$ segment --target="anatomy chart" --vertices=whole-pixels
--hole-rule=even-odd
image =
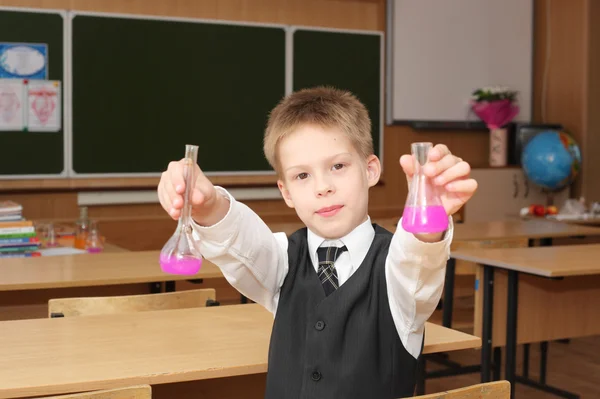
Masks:
[[[26,87],[23,80],[17,79],[0,79],[0,131],[19,131],[23,130],[26,123],[25,116],[25,111],[27,106],[26,101]]]
[[[27,90],[28,103],[27,130],[33,132],[55,132],[61,130],[61,86],[59,81],[35,80],[29,80]]]

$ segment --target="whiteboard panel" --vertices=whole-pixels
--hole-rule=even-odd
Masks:
[[[388,0],[387,15],[387,76],[386,83],[387,95],[386,120],[388,124],[420,121],[427,122],[462,122],[479,120],[470,110],[469,101],[473,91],[483,86],[502,85],[519,91],[520,114],[513,121],[530,122],[532,115],[533,15],[533,0]]]

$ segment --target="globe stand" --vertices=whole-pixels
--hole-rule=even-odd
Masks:
[[[542,191],[546,196],[546,205],[547,207],[555,205],[554,204],[555,196],[556,192],[545,189],[542,190]]]

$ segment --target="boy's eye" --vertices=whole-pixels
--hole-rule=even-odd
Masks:
[[[343,164],[339,163],[337,164],[336,164],[332,167],[336,170],[339,170],[343,168],[344,166]]]
[[[303,172],[303,173],[298,174],[296,177],[296,179],[302,180],[307,178],[308,177],[308,173]]]

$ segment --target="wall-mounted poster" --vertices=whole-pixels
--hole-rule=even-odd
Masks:
[[[61,126],[61,85],[59,81],[29,80],[27,90],[28,103],[27,130],[33,132],[55,132],[60,130]]]
[[[42,79],[47,79],[48,73],[48,47],[46,44],[32,43],[10,43],[0,42],[0,78]]]
[[[26,86],[23,80],[17,79],[0,79],[0,131],[20,131],[24,129],[26,123],[25,116],[25,112],[27,108],[26,95]]]

